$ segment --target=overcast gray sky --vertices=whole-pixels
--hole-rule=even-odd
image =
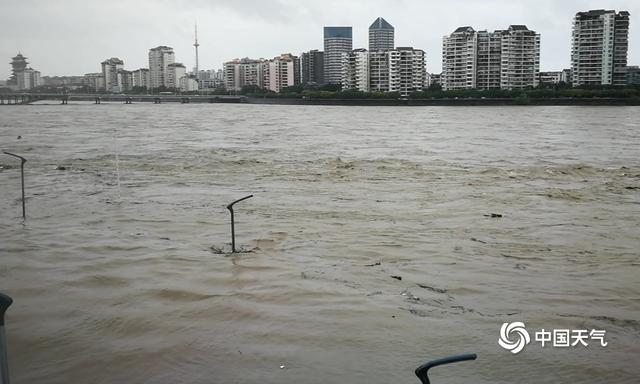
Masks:
[[[354,27],[354,47],[367,47],[367,28],[380,15],[395,26],[397,45],[419,47],[427,52],[427,71],[441,72],[441,38],[459,26],[470,25],[477,29],[503,29],[512,24],[524,24],[541,34],[541,70],[559,70],[569,66],[570,42],[572,19],[576,12],[602,8],[629,11],[631,16],[629,64],[640,65],[640,26],[636,27],[636,15],[640,23],[640,0],[455,0],[441,1],[419,0],[165,0],[20,0],[0,0],[0,58],[4,64],[0,66],[0,79],[6,79],[10,73],[9,59],[19,51],[29,58],[32,67],[47,75],[78,75],[100,71],[100,62],[109,57],[118,57],[124,60],[126,69],[148,68],[148,49],[160,45],[168,45],[174,48],[177,60],[191,69],[195,63],[193,44],[194,22],[198,21],[201,69],[219,69],[223,62],[237,57],[270,58],[282,53],[298,53],[312,49],[322,49],[323,25],[349,25]]]

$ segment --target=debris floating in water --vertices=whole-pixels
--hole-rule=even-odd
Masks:
[[[503,216],[502,214],[494,213],[489,213],[491,214],[487,214],[483,215],[486,217],[497,218],[502,218]]]
[[[397,280],[401,281],[402,279],[402,277],[401,276],[393,275],[391,277]]]

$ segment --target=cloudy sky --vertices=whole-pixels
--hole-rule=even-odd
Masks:
[[[441,38],[459,26],[470,25],[477,29],[503,29],[512,24],[524,24],[541,34],[541,70],[558,70],[569,66],[571,19],[578,10],[601,9],[629,10],[631,14],[629,64],[640,65],[640,0],[462,0],[435,1],[427,0],[161,0],[20,0],[0,0],[0,57],[5,64],[0,65],[0,79],[6,79],[10,73],[9,60],[19,51],[29,58],[32,67],[47,75],[77,75],[100,71],[100,62],[109,57],[118,57],[124,60],[126,70],[148,66],[148,49],[160,45],[168,45],[174,48],[177,59],[189,68],[194,66],[193,36],[194,22],[198,23],[200,46],[200,69],[219,69],[223,62],[238,57],[269,58],[288,51],[295,54],[312,49],[322,49],[322,27],[326,25],[349,25],[354,27],[354,48],[367,46],[367,28],[376,17],[382,16],[396,27],[396,45],[419,47],[427,52],[427,71],[439,72],[441,68]]]

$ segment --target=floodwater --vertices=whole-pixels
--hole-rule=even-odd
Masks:
[[[433,369],[432,383],[638,383],[640,363],[640,107],[358,107],[143,104],[110,104],[7,106],[0,108],[0,149],[26,156],[27,221],[21,219],[19,162],[5,154],[0,157],[0,288],[15,299],[6,320],[12,382],[24,383],[418,383],[412,371],[427,360],[463,353],[478,353],[478,360]],[[568,348],[541,347],[532,334],[539,329],[606,330],[606,348],[596,341]],[[533,341],[518,355],[502,349],[497,343],[501,323],[524,321]],[[235,206],[237,242],[244,252],[231,255],[228,203],[250,194],[256,196]]]

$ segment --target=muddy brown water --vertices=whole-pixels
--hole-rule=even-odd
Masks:
[[[528,382],[579,383],[636,383],[640,374],[640,111],[638,107],[332,107],[310,106],[104,104],[11,106],[0,108],[0,149],[26,156],[27,222],[22,224],[18,164],[9,156],[0,156],[0,290],[16,299],[7,316],[10,368],[14,383],[417,383],[412,370],[429,359],[475,351],[479,360],[433,369],[433,383],[505,383]],[[606,329],[608,347],[551,348],[532,343],[516,356],[497,346],[501,323],[523,321],[529,329]],[[237,244],[250,252],[230,255],[229,215],[224,205],[249,193],[256,197],[236,205]]]

